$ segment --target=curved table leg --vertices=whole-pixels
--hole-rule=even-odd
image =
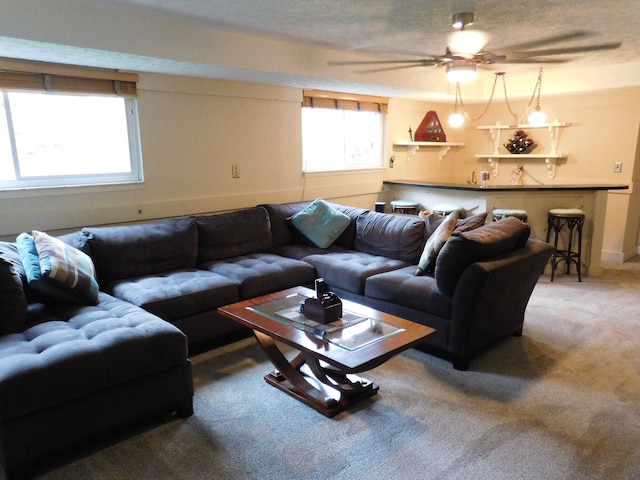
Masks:
[[[258,343],[277,370],[268,374],[264,378],[266,382],[278,388],[327,416],[331,417],[344,410],[355,401],[375,395],[380,387],[371,382],[330,366],[322,366],[318,358],[300,353],[290,361],[285,356],[272,338],[258,331],[253,331]]]

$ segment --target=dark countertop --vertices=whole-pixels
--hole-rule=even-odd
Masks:
[[[629,188],[629,185],[617,184],[582,184],[560,185],[493,185],[489,184],[486,188],[482,188],[481,184],[469,184],[447,183],[426,181],[414,180],[385,180],[382,184],[393,186],[407,186],[439,189],[460,190],[486,192],[549,191],[593,190],[624,190]]]

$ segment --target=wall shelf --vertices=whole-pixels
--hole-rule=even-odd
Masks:
[[[518,161],[526,159],[544,159],[547,166],[547,172],[548,178],[553,179],[555,176],[556,164],[558,159],[566,159],[568,155],[558,152],[558,129],[562,127],[567,127],[572,124],[566,123],[559,122],[556,118],[553,122],[540,125],[520,124],[522,125],[501,125],[499,122],[491,126],[481,126],[475,127],[479,130],[489,130],[494,144],[493,153],[487,154],[477,154],[475,158],[482,158],[487,159],[492,169],[493,177],[498,175],[500,159],[506,159]],[[501,137],[501,130],[518,130],[521,129],[546,129],[550,140],[550,150],[548,153],[536,154],[519,154],[499,153],[502,146]]]
[[[393,145],[399,147],[407,147],[407,154],[409,158],[413,156],[417,151],[421,147],[436,147],[440,148],[439,155],[439,160],[443,159],[452,147],[463,147],[466,145],[464,143],[456,142],[427,142],[405,141],[401,141],[397,142],[394,142]]]

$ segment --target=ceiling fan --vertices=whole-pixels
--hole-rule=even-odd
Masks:
[[[614,42],[581,46],[549,48],[553,44],[589,37],[592,32],[580,30],[504,47],[499,50],[494,51],[483,48],[489,38],[485,33],[477,30],[467,30],[466,28],[474,23],[474,14],[470,12],[454,13],[452,26],[455,30],[449,36],[447,45],[444,55],[430,55],[421,59],[401,60],[357,61],[356,62],[342,61],[328,62],[329,65],[390,65],[382,68],[369,69],[365,72],[376,72],[406,68],[436,66],[446,68],[446,79],[452,82],[461,82],[475,79],[477,75],[476,68],[481,65],[501,63],[563,63],[571,60],[567,55],[603,50],[609,50],[619,48],[622,42]]]

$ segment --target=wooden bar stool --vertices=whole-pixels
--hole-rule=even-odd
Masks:
[[[493,221],[497,221],[509,217],[515,217],[519,219],[525,223],[527,223],[528,218],[528,214],[526,210],[516,209],[493,209],[492,212],[493,217]]]
[[[571,264],[575,263],[577,270],[579,282],[581,282],[582,233],[585,218],[585,212],[579,209],[571,209],[557,208],[548,211],[548,227],[546,239],[547,243],[549,243],[551,232],[554,231],[554,247],[557,249],[550,259],[551,265],[551,281],[553,281],[556,269],[559,263],[565,262],[567,267],[567,275],[570,271]],[[568,236],[566,249],[562,250],[558,249],[558,242],[561,231],[565,225],[568,229]],[[577,251],[573,251],[573,239],[577,232]]]
[[[417,214],[419,210],[419,203],[417,202],[402,200],[395,200],[391,202],[392,213],[413,214]]]

